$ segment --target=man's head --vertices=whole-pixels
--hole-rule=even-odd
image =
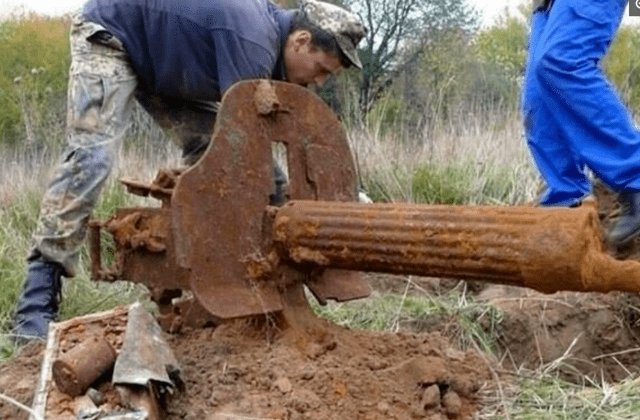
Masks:
[[[338,74],[342,69],[353,66],[362,68],[357,51],[357,45],[367,31],[355,15],[335,5],[315,0],[303,0],[299,10],[295,13],[284,50],[284,59],[287,75],[287,81],[305,86],[309,84],[322,84],[332,74]]]

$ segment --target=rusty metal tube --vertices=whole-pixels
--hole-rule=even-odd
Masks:
[[[116,359],[116,352],[103,335],[96,335],[89,337],[55,360],[52,366],[52,376],[59,390],[71,396],[77,396],[81,395],[100,377],[113,367]]]
[[[548,293],[563,290],[608,292],[613,290],[640,291],[640,264],[633,261],[617,261],[604,253],[597,215],[594,208],[586,205],[577,209],[547,209],[524,207],[419,205],[405,204],[371,204],[305,201],[294,201],[276,211],[273,233],[274,242],[282,257],[298,264],[357,270],[486,281],[527,287]]]

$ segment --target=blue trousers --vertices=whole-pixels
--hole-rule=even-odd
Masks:
[[[620,24],[628,0],[556,0],[550,10],[534,12],[532,19],[524,86],[522,93],[522,108],[527,144],[536,165],[546,183],[546,188],[540,200],[541,205],[554,206],[569,206],[578,202],[592,191],[586,169],[592,171],[615,191],[640,191],[640,132],[636,129],[628,111],[603,73],[600,64]]]

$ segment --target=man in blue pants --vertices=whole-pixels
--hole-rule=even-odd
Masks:
[[[603,73],[600,64],[621,22],[627,0],[549,0],[535,6],[532,20],[522,105],[527,143],[533,158],[546,183],[546,188],[540,200],[542,206],[577,206],[592,189],[587,173],[588,168],[618,195],[621,206],[620,216],[608,235],[609,242],[619,247],[624,246],[640,234],[640,134],[634,124],[628,111]]]
[[[323,83],[327,77],[351,66],[362,68],[356,47],[366,31],[356,15],[334,5],[316,0],[303,0],[298,10],[283,10],[267,0],[90,0],[72,22],[70,38],[72,60],[70,71],[67,108],[67,146],[43,197],[38,225],[28,259],[27,274],[17,305],[13,333],[21,340],[46,337],[49,323],[56,317],[62,277],[74,277],[80,247],[85,237],[89,216],[110,173],[130,119],[133,101],[137,100],[182,148],[185,164],[194,164],[207,147],[213,131],[216,104],[231,85],[243,79],[268,78],[304,85]],[[274,167],[275,190],[273,204],[281,203],[283,177]]]

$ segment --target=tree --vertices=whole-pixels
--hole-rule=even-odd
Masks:
[[[360,81],[358,103],[361,114],[366,115],[374,103],[385,91],[405,67],[415,62],[431,43],[437,40],[439,34],[454,29],[472,34],[479,26],[479,13],[464,0],[345,0],[344,4],[360,16],[368,31],[362,42],[360,51],[363,65]]]

